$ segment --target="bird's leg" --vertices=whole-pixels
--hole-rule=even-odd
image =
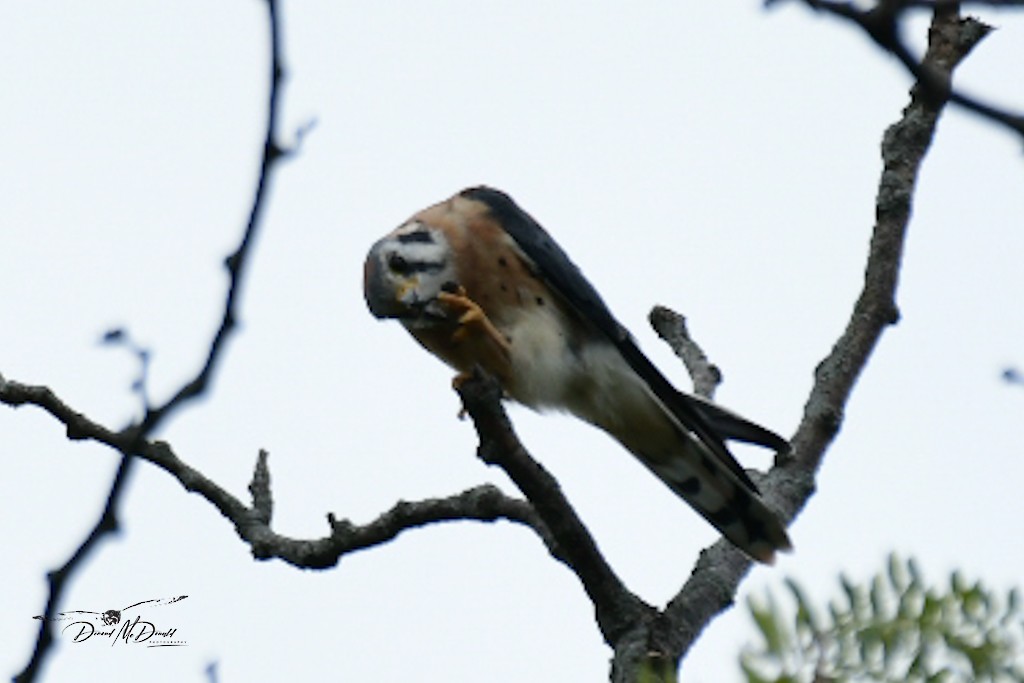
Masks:
[[[442,291],[438,293],[437,300],[450,310],[457,325],[451,337],[453,343],[460,345],[471,345],[475,346],[473,355],[481,366],[486,370],[497,375],[499,380],[506,377],[511,358],[511,347],[508,341],[494,325],[480,306],[467,296],[466,290],[459,284],[453,291]],[[457,387],[469,378],[470,372],[461,372],[453,380],[453,386]]]

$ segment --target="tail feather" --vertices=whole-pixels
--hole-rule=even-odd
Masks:
[[[793,548],[784,527],[776,514],[769,509],[756,493],[744,485],[728,470],[724,468],[691,437],[687,435],[683,439],[688,442],[678,454],[668,459],[651,459],[638,454],[639,458],[667,485],[735,545],[757,561],[768,564],[773,563],[776,551],[787,551]]]
[[[789,450],[789,444],[787,440],[775,433],[737,414],[699,396],[683,394],[680,395],[694,407],[723,439],[735,440],[766,447],[777,452],[784,452]]]
[[[760,497],[756,486],[725,445],[725,438],[739,438],[779,448],[786,443],[773,433],[710,403],[678,392],[661,377],[662,385],[655,387],[618,353],[622,348],[593,345],[584,352],[580,366],[585,369],[565,397],[564,405],[577,416],[604,430],[612,436],[735,545],[760,562],[771,563],[776,551],[790,549],[791,545],[783,524]]]

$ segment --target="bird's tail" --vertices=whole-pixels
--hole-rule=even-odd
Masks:
[[[776,551],[789,551],[792,547],[783,525],[776,514],[768,508],[758,494],[717,461],[699,442],[688,434],[684,438],[685,445],[682,451],[668,458],[649,458],[637,453],[640,460],[678,495],[722,533],[725,537],[755,560],[772,565]]]

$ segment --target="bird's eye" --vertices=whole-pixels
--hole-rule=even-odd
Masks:
[[[387,263],[390,270],[399,274],[407,274],[412,271],[409,262],[402,256],[396,253],[393,253],[388,256]]]

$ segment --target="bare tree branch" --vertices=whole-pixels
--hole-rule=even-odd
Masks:
[[[887,129],[882,142],[883,170],[876,199],[876,222],[871,240],[864,284],[846,328],[829,354],[819,365],[801,423],[791,442],[792,450],[778,461],[766,477],[758,482],[769,504],[791,520],[803,508],[814,491],[814,478],[826,450],[840,429],[844,408],[854,385],[886,327],[898,321],[895,293],[918,170],[934,135],[937,121],[944,104],[915,87],[900,120]],[[750,568],[750,560],[723,539],[704,551],[691,577],[663,612],[668,626],[663,632],[669,634],[661,644],[676,662],[715,615],[731,606],[740,581]],[[929,45],[923,65],[942,73],[948,79],[950,72],[987,33],[975,19],[961,19],[955,12],[936,11],[929,32]]]
[[[805,408],[804,418],[793,440],[794,458],[785,465],[811,472],[817,469],[822,454],[838,430],[842,420],[843,406],[884,329],[898,321],[899,314],[895,300],[904,242],[911,213],[913,193],[920,165],[932,139],[942,106],[915,87],[901,119],[886,131],[882,145],[883,169],[876,200],[876,222],[870,245],[864,285],[845,330],[830,354],[815,370],[815,384]],[[975,19],[961,19],[955,14],[937,12],[929,31],[929,45],[925,60],[930,68],[951,71],[986,34]]]
[[[241,244],[226,261],[230,282],[223,315],[201,370],[160,407],[147,407],[143,420],[118,432],[92,421],[63,402],[51,389],[0,379],[0,402],[13,407],[35,404],[63,424],[70,440],[93,440],[119,451],[123,457],[100,520],[68,562],[50,575],[50,596],[31,661],[16,680],[34,681],[52,640],[49,626],[67,581],[99,538],[117,528],[116,509],[134,460],[143,459],[172,474],[186,490],[203,496],[229,520],[257,559],[277,558],[299,567],[324,568],[335,565],[343,555],[387,542],[408,529],[451,520],[493,521],[503,519],[528,526],[537,533],[551,554],[575,572],[595,607],[600,632],[615,651],[613,681],[636,681],[643,670],[659,679],[672,678],[680,660],[710,620],[730,606],[751,561],[724,539],[703,551],[688,581],[662,611],[655,609],[630,592],[612,570],[552,476],[529,455],[516,436],[501,405],[501,391],[493,380],[476,376],[457,387],[466,411],[472,416],[480,441],[478,457],[506,471],[528,500],[511,498],[492,485],[482,485],[447,497],[399,503],[364,526],[328,514],[328,535],[314,540],[291,539],[272,531],[273,503],[267,453],[259,453],[249,489],[251,501],[246,504],[182,460],[167,443],[149,437],[169,415],[207,390],[235,321],[248,252],[259,222],[273,164],[286,154],[274,141],[281,77],[279,24],[274,0],[267,0],[271,31],[271,79],[268,120],[259,182]],[[807,5],[856,21],[878,43],[901,58],[919,81],[900,120],[886,131],[882,145],[884,167],[876,200],[876,216],[863,289],[844,332],[815,372],[815,382],[789,454],[781,456],[760,483],[768,503],[792,520],[813,494],[815,474],[840,425],[846,400],[885,328],[898,320],[895,292],[917,174],[945,101],[954,101],[1024,132],[1019,118],[1005,113],[1002,119],[949,87],[952,69],[984,36],[988,28],[976,21],[960,19],[953,3],[937,3],[926,55],[918,65],[898,37],[897,14],[911,2],[884,2],[867,12],[831,0],[804,0]],[[683,317],[659,307],[652,311],[651,324],[685,362],[699,394],[710,396],[722,377],[687,333]]]
[[[589,532],[561,491],[558,481],[529,455],[518,439],[501,404],[501,389],[497,382],[477,371],[473,377],[460,383],[457,388],[465,409],[473,420],[480,440],[478,455],[484,462],[501,467],[524,493],[554,538],[560,552],[554,554],[576,574],[595,607],[598,625],[606,641],[612,646],[653,609],[629,591],[607,563]]]
[[[120,526],[117,516],[117,507],[130,475],[134,460],[127,456],[123,456],[119,464],[107,496],[107,500],[97,521],[79,546],[62,566],[47,573],[48,597],[40,623],[33,652],[26,667],[12,679],[17,683],[33,681],[39,673],[53,642],[52,624],[68,581],[88,556],[102,537],[119,531]]]
[[[256,189],[243,236],[236,250],[224,260],[229,276],[229,287],[220,325],[210,345],[204,364],[196,376],[184,385],[160,407],[148,409],[139,428],[139,435],[149,435],[175,409],[205,392],[221,357],[225,342],[236,327],[237,308],[251,246],[260,225],[272,171],[276,163],[289,154],[277,141],[277,121],[279,113],[280,88],[284,72],[281,53],[281,31],[276,0],[265,0],[268,12],[270,55],[270,82],[266,124],[260,168]],[[301,128],[298,137],[299,144],[310,126]]]
[[[1024,137],[1024,116],[998,107],[952,87],[950,77],[951,71],[933,60],[915,58],[901,37],[901,21],[904,11],[911,7],[928,7],[939,13],[958,13],[961,2],[940,2],[897,0],[879,0],[874,7],[861,10],[855,3],[832,0],[801,0],[810,8],[840,17],[857,25],[882,49],[895,56],[914,77],[924,96],[940,101],[949,101],[992,121],[998,123]],[[958,35],[964,57],[992,28],[975,20]],[[1003,7],[1021,5],[1019,1],[996,0],[977,4]],[[777,4],[778,0],[767,0],[766,5]]]
[[[444,498],[435,498],[412,502],[401,501],[366,525],[358,525],[328,513],[329,534],[322,538],[310,540],[295,539],[278,534],[270,528],[273,508],[267,452],[260,451],[249,488],[253,503],[248,505],[182,460],[165,441],[140,441],[134,430],[114,432],[69,407],[48,388],[26,385],[0,377],[0,403],[13,407],[34,405],[48,412],[64,425],[70,439],[95,441],[154,464],[175,477],[187,491],[199,494],[220,511],[234,526],[240,538],[251,546],[254,557],[261,560],[277,558],[301,568],[321,569],[334,566],[343,555],[387,542],[406,530],[438,522],[465,520],[490,522],[502,519],[522,524],[534,530],[556,558],[563,559],[566,554],[529,503],[506,495],[493,485],[481,485]]]
[[[656,305],[649,314],[649,322],[660,338],[664,340],[682,361],[693,382],[694,391],[697,395],[710,399],[722,381],[722,374],[719,368],[710,362],[700,346],[690,337],[684,316],[668,308]]]
[[[226,261],[230,279],[229,289],[221,324],[211,344],[205,363],[195,379],[187,383],[161,407],[151,408],[144,390],[144,376],[139,380],[146,411],[141,424],[130,426],[118,434],[121,444],[116,447],[123,456],[108,493],[101,517],[66,563],[59,569],[48,573],[49,594],[31,657],[24,670],[15,677],[15,681],[26,683],[36,679],[52,643],[52,619],[62,598],[67,583],[100,539],[118,529],[117,510],[126,484],[134,466],[133,454],[139,450],[145,440],[172,411],[205,391],[219,359],[225,342],[234,327],[239,296],[247,255],[258,227],[272,168],[284,153],[275,141],[279,88],[282,76],[280,52],[280,24],[278,20],[276,0],[266,0],[270,33],[270,66],[271,73],[267,121],[259,179],[248,222],[239,247]],[[97,438],[105,434],[77,434],[71,424],[77,424],[67,407],[46,388],[36,388],[42,406],[67,425],[69,438]],[[9,389],[11,385],[0,378],[0,382]],[[98,425],[92,425],[98,429],[111,433]]]
[[[32,653],[24,669],[14,677],[15,683],[27,683],[35,680],[53,644],[52,624],[69,581],[103,537],[119,530],[117,508],[136,461],[126,451],[121,451],[122,457],[106,497],[106,501],[98,519],[82,542],[62,566],[47,573],[48,594]],[[68,438],[74,440],[114,435],[110,430],[90,423],[80,414],[71,409],[46,387],[25,387],[6,381],[0,374],[0,401],[13,406],[34,403],[45,409],[66,425]],[[9,394],[12,401],[6,400]]]

